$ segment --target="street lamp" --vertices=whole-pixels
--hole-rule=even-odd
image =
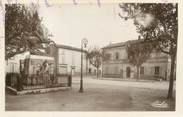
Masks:
[[[80,86],[79,92],[82,93],[83,91],[83,44],[85,49],[88,43],[88,40],[84,38],[84,39],[81,40],[81,73]]]

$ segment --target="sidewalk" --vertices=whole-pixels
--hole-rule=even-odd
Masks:
[[[88,76],[86,77],[90,77],[94,79],[106,80],[119,81],[128,81],[141,82],[168,82],[164,80],[156,80],[154,79],[155,80],[151,79],[144,79],[138,78],[140,79],[132,78],[121,78],[115,77],[117,78],[109,77],[101,77],[101,76],[97,78],[96,76]]]
[[[156,81],[161,82],[162,82],[164,81],[152,80],[139,79],[129,78],[111,78],[102,77],[98,78],[93,78],[95,79],[106,80],[119,81],[127,81],[140,82],[158,82]]]

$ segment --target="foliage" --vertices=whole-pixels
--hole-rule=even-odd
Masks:
[[[90,64],[92,64],[96,69],[97,67],[97,78],[98,76],[98,70],[102,63],[102,56],[103,58],[102,54],[103,56],[101,49],[97,47],[92,47],[94,48],[89,49],[87,56],[87,57],[89,60]]]
[[[99,68],[102,62],[102,54],[100,49],[96,47],[93,48],[88,51],[87,57],[88,57],[90,62],[94,67]]]
[[[170,76],[169,89],[167,98],[172,98],[173,90],[173,85],[174,77],[177,48],[178,27],[178,4],[176,3],[123,3],[119,5],[125,15],[119,14],[120,17],[126,20],[131,19],[133,19],[138,31],[143,38],[151,43],[151,42],[156,43],[156,47],[155,48],[171,56],[171,67]]]
[[[127,45],[127,54],[129,63],[130,63],[135,66],[137,67],[137,78],[139,78],[139,69],[142,64],[149,58],[151,53],[153,49],[151,44],[145,41],[139,40],[132,40],[134,41],[129,41]]]
[[[152,51],[152,48],[150,48],[151,44],[144,41],[139,40],[135,41],[137,40],[133,40],[136,42],[130,41],[129,43],[128,41],[127,48],[128,59],[130,63],[136,66],[141,66],[141,64],[142,64],[149,58]]]
[[[127,14],[128,15],[124,16],[120,14],[121,17],[127,19],[134,19],[134,24],[136,25],[137,29],[137,30],[145,39],[150,41],[154,41],[154,40],[158,42],[157,46],[161,51],[168,54],[172,54],[176,52],[177,45],[178,25],[178,16],[177,18],[178,9],[177,4],[167,3],[157,3],[159,4],[153,3],[148,3],[144,4],[140,3],[134,3],[130,4],[120,4],[121,9],[122,7],[123,12],[126,12]],[[148,22],[148,16],[151,16],[153,20],[150,22]]]
[[[50,40],[48,34],[45,32],[46,28],[41,24],[41,20],[38,14],[37,8],[32,4],[32,6],[28,6],[30,7],[20,4],[6,4],[5,9],[5,46],[6,44],[5,51],[5,55],[6,59],[7,59],[17,54],[27,51],[37,52],[41,52],[40,49],[45,49],[49,44],[53,42],[54,41]]]

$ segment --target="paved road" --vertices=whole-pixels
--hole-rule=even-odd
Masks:
[[[157,100],[165,99],[167,92],[168,82],[141,82],[121,81],[117,81],[103,80],[88,78],[84,78],[84,93],[78,93],[79,87],[79,77],[74,77],[73,80],[73,85],[71,90],[54,92],[47,93],[43,94],[29,95],[16,96],[8,93],[6,95],[6,110],[41,111],[144,111],[149,110],[147,111],[170,110],[174,110],[174,105],[175,107],[174,101],[169,101],[168,104],[170,105],[169,108],[162,109],[160,108],[155,108],[151,106],[151,103]]]

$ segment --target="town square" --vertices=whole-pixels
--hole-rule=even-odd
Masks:
[[[73,83],[72,89],[68,89],[63,91],[59,91],[46,93],[27,95],[20,95],[20,96],[8,94],[6,96],[6,105],[5,109],[8,111],[25,111],[23,110],[32,111],[46,111],[44,110],[51,111],[118,111],[116,112],[123,111],[173,111],[175,106],[175,102],[171,101],[165,102],[170,106],[166,107],[153,107],[152,103],[158,100],[162,102],[164,101],[164,96],[167,94],[168,82],[164,82],[154,81],[151,82],[147,81],[138,81],[140,82],[132,81],[118,81],[101,79],[101,80],[94,78],[89,77],[85,77],[84,82],[84,93],[79,93],[79,77],[75,77]]]
[[[85,2],[81,2],[73,0],[69,2],[55,4],[48,1],[41,3],[39,1],[27,4],[5,4],[5,110],[8,111],[125,111],[176,111],[176,95],[177,49],[178,27],[178,3],[125,3],[121,2],[107,3],[96,0]]]

